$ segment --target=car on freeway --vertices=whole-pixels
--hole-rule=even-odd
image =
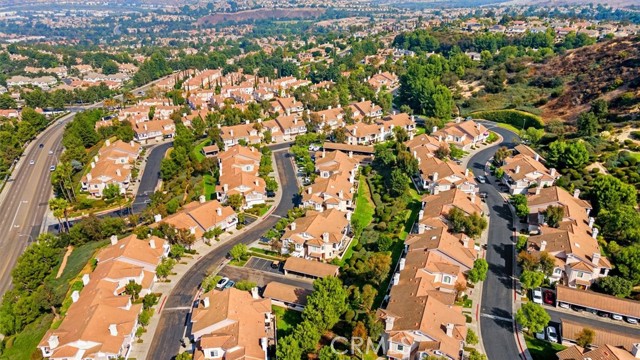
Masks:
[[[540,288],[538,288],[532,290],[532,301],[537,304],[541,304],[543,303],[542,292]]]
[[[486,177],[482,176],[483,175],[478,175],[480,176],[477,176],[478,183],[479,181],[480,183],[485,184],[486,182]]]
[[[224,285],[223,289],[227,289],[233,287],[235,285],[235,281],[231,280],[230,280]]]
[[[35,160],[30,160],[29,163],[30,165],[34,165],[35,164]]]
[[[223,289],[226,284],[230,281],[230,279],[226,277],[224,277],[220,279],[216,285],[216,288],[219,289]]]
[[[547,339],[551,342],[553,342],[558,343],[558,339],[557,334],[555,327],[551,326],[548,326],[546,329]]]
[[[543,300],[545,304],[552,305],[555,303],[555,294],[550,290],[547,290],[543,291]]]

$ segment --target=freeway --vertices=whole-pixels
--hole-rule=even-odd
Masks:
[[[513,281],[515,246],[512,236],[511,213],[497,189],[492,185],[488,183],[480,185],[480,191],[487,192],[488,196],[486,202],[490,210],[490,220],[486,258],[489,265],[487,277],[483,284],[480,324],[484,347],[489,360],[513,360],[520,359],[520,352],[515,339],[512,319],[513,303]],[[507,130],[497,127],[490,123],[483,124],[503,137],[503,141],[478,153],[471,158],[469,165],[476,175],[484,174],[485,165],[500,146],[513,147],[517,138],[515,134]]]
[[[235,244],[240,243],[248,244],[256,240],[269,229],[298,202],[298,186],[295,172],[291,159],[291,155],[286,151],[275,151],[284,148],[288,144],[281,144],[271,147],[274,150],[275,163],[277,167],[282,191],[282,199],[272,214],[250,230],[235,237],[213,250],[202,258],[192,267],[187,272],[176,285],[168,297],[161,315],[155,335],[148,354],[147,359],[154,360],[166,360],[171,359],[178,353],[180,346],[180,341],[183,337],[188,322],[189,309],[192,305],[200,284],[210,268],[215,267],[223,263],[226,255]]]
[[[2,216],[0,220],[0,248],[4,251],[0,265],[0,296],[11,288],[11,272],[17,259],[29,243],[35,241],[41,231],[48,207],[48,201],[52,194],[52,187],[50,181],[50,166],[56,164],[63,149],[61,142],[65,124],[72,120],[77,112],[103,106],[102,102],[84,106],[73,106],[66,109],[71,112],[53,123],[33,140],[24,151],[0,196],[0,212]],[[145,90],[160,80],[157,80],[134,90],[134,93]],[[28,164],[31,160],[35,161],[33,165]],[[51,156],[48,151],[54,151]]]

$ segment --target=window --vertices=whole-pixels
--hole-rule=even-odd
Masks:
[[[559,275],[560,275],[562,270],[559,268],[555,268],[554,270],[554,274]]]
[[[447,275],[446,274],[443,278],[443,283],[448,284],[450,284],[452,279],[451,276]]]
[[[399,344],[396,344],[396,348],[398,351],[402,351],[404,350],[404,346]]]

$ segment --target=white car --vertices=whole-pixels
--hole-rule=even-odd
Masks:
[[[560,302],[558,306],[565,309],[570,309],[570,308],[569,304]]]
[[[54,151],[53,153],[53,150],[49,150],[48,154],[51,155],[53,155]]]
[[[626,320],[628,323],[633,324],[638,324],[638,319],[633,318],[629,317],[627,317]]]
[[[623,320],[623,317],[621,315],[617,314],[611,314],[611,318],[614,320],[621,321]]]
[[[485,184],[486,182],[486,177],[485,177],[481,175],[480,175],[476,177],[478,178],[477,179],[479,183]]]
[[[557,334],[555,327],[551,326],[548,326],[546,329],[547,339],[551,342],[553,342],[558,343],[558,339]]]
[[[540,288],[539,288],[532,290],[532,301],[537,304],[542,304],[543,302],[542,296],[542,292]]]
[[[35,160],[30,160],[29,163],[29,165],[34,165],[35,164]]]
[[[223,278],[219,280],[216,286],[217,289],[223,289],[225,286],[230,280],[229,278],[225,277],[223,277]]]
[[[51,172],[55,171],[56,167],[57,166],[53,165],[52,166],[51,165],[49,169]]]

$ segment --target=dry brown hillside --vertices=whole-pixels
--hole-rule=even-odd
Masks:
[[[579,113],[589,109],[589,103],[600,97],[613,102],[611,111],[623,113],[630,110],[622,107],[616,108],[617,101],[622,95],[632,93],[638,96],[640,81],[640,37],[617,39],[570,51],[561,56],[555,57],[543,64],[534,67],[533,71],[536,76],[542,76],[547,78],[558,77],[564,79],[565,87],[561,96],[549,100],[542,108],[544,119],[560,118],[569,121],[573,121]]]

